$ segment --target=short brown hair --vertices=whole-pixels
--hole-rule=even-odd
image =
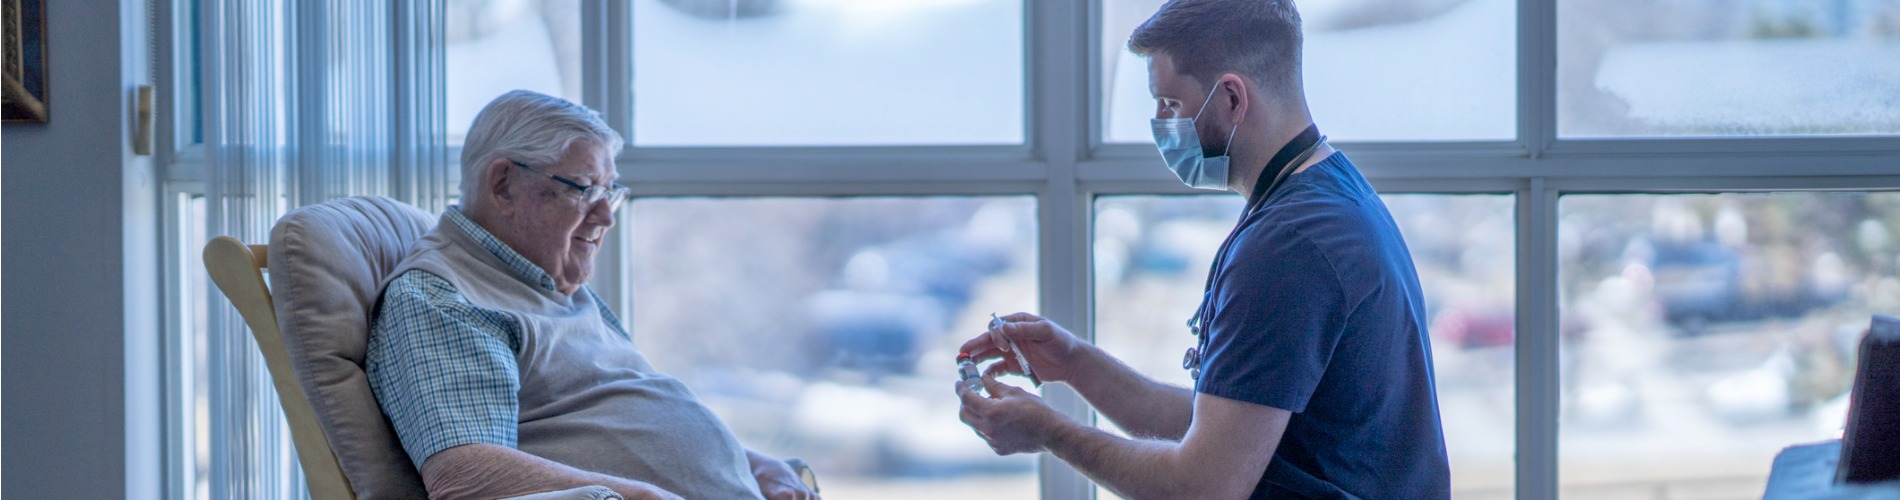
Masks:
[[[1151,57],[1156,53],[1166,54],[1174,60],[1177,71],[1208,85],[1223,73],[1236,73],[1251,77],[1267,88],[1276,91],[1295,91],[1301,88],[1301,21],[1292,0],[1169,0],[1151,17],[1135,29],[1128,42],[1128,48],[1136,54]]]

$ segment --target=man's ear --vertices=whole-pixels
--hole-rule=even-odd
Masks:
[[[1243,122],[1249,109],[1252,97],[1246,84],[1246,80],[1235,74],[1229,73],[1222,75],[1216,83],[1230,91],[1230,98],[1225,102],[1230,111],[1236,118],[1235,125]]]
[[[516,201],[511,191],[513,187],[513,176],[510,176],[511,161],[504,158],[498,158],[485,167],[482,181],[478,188],[484,191],[491,201],[490,205],[494,207],[501,215],[507,215],[512,213]]]

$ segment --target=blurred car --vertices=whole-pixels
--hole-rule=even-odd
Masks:
[[[1744,256],[1732,248],[1713,241],[1705,240],[1685,243],[1658,242],[1654,244],[1648,266],[1654,278],[1654,293],[1666,322],[1675,327],[1670,330],[1678,335],[1696,336],[1708,333],[1710,325],[1778,318],[1798,318],[1817,308],[1828,306],[1842,299],[1840,294],[1828,293],[1800,283],[1777,283],[1765,276],[1774,267],[1801,266],[1798,262],[1760,262],[1768,257]]]
[[[818,366],[865,370],[875,375],[912,372],[919,356],[932,338],[949,330],[955,315],[967,309],[978,283],[1010,267],[1008,249],[968,239],[956,228],[915,235],[880,245],[859,249],[840,270],[837,286],[811,295],[806,305],[812,327],[809,358]]]
[[[938,331],[947,320],[946,308],[939,302],[926,295],[843,289],[833,289],[816,294],[808,300],[808,310],[815,330],[808,355],[815,365],[865,371],[873,374],[910,373],[924,345],[923,335]]]
[[[1514,343],[1515,312],[1508,308],[1481,308],[1445,307],[1432,317],[1429,330],[1432,336],[1464,349],[1510,346]]]

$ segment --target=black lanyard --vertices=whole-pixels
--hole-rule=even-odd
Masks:
[[[1200,356],[1205,349],[1209,337],[1202,334],[1210,311],[1211,293],[1218,270],[1222,268],[1227,254],[1246,224],[1247,219],[1264,206],[1275,189],[1302,163],[1318,150],[1325,141],[1325,137],[1319,134],[1316,125],[1310,125],[1277,152],[1260,172],[1274,171],[1278,173],[1269,183],[1256,180],[1247,204],[1236,224],[1219,247],[1208,272],[1204,286],[1203,299],[1188,322],[1190,334],[1200,337],[1195,348],[1190,348],[1184,358],[1183,367],[1189,370],[1192,377],[1198,380]],[[1278,169],[1272,169],[1276,165],[1281,165]]]

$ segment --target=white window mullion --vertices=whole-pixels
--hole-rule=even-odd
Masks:
[[[582,104],[601,113],[604,120],[628,141],[621,154],[622,159],[629,158],[633,148],[631,85],[632,57],[631,34],[631,7],[629,3],[616,1],[582,1],[580,13],[582,77],[580,86]],[[597,263],[597,273],[590,285],[622,318],[631,318],[633,313],[630,250],[630,230],[625,222],[631,215],[627,209],[616,215],[620,220],[605,239]],[[616,165],[623,184],[638,186],[630,162],[622,160]]]
[[[633,135],[631,78],[633,70],[632,35],[632,10],[629,1],[581,1],[581,53],[582,67],[581,98],[582,104],[601,113],[605,121],[628,141],[628,147],[622,155],[631,152]]]
[[[1089,107],[1093,90],[1078,93],[1077,89],[1094,87],[1091,41],[1092,12],[1096,2],[1025,2],[1025,74],[1027,89],[1025,99],[1030,148],[1046,165],[1046,184],[1038,199],[1040,313],[1086,339],[1092,339],[1090,276],[1091,260],[1089,238],[1090,203],[1088,194],[1078,190],[1077,168],[1093,141],[1090,136],[1098,128]],[[1048,453],[1040,457],[1040,498],[1058,500],[1082,500],[1093,496],[1093,485],[1073,468]],[[1065,384],[1045,385],[1043,395],[1054,408],[1083,422],[1091,421],[1091,410],[1083,399]]]
[[[1890,172],[1883,175],[1852,176],[1832,175],[1769,177],[1662,177],[1640,178],[1584,177],[1547,179],[1547,186],[1554,191],[1567,194],[1626,193],[1630,194],[1641,193],[1658,194],[1679,193],[1767,192],[1814,191],[1900,191],[1900,172]]]
[[[1090,335],[1088,308],[1088,202],[1077,186],[1078,169],[1088,148],[1090,124],[1086,95],[1074,91],[1091,81],[1087,42],[1083,39],[1088,32],[1085,2],[1026,2],[1028,87],[1027,106],[1032,148],[1044,165],[1045,186],[1040,201],[1043,294],[1040,305],[1048,316],[1086,338]]]
[[[1538,158],[1556,142],[1556,81],[1557,25],[1555,0],[1517,0],[1517,89],[1518,141],[1530,158]]]
[[[1517,233],[1515,382],[1517,463],[1515,471],[1516,498],[1557,498],[1557,426],[1559,414],[1558,316],[1557,193],[1543,178],[1530,178],[1517,193]]]
[[[1669,138],[1566,139],[1554,141],[1545,151],[1551,156],[1649,155],[1653,156],[1722,155],[1753,156],[1759,154],[1777,154],[1786,156],[1885,155],[1889,160],[1886,166],[1890,171],[1893,167],[1892,156],[1900,153],[1900,136],[1823,136],[1795,136],[1724,138],[1699,137]],[[1799,175],[1808,171],[1806,167],[1791,167],[1778,173],[1785,175]]]

